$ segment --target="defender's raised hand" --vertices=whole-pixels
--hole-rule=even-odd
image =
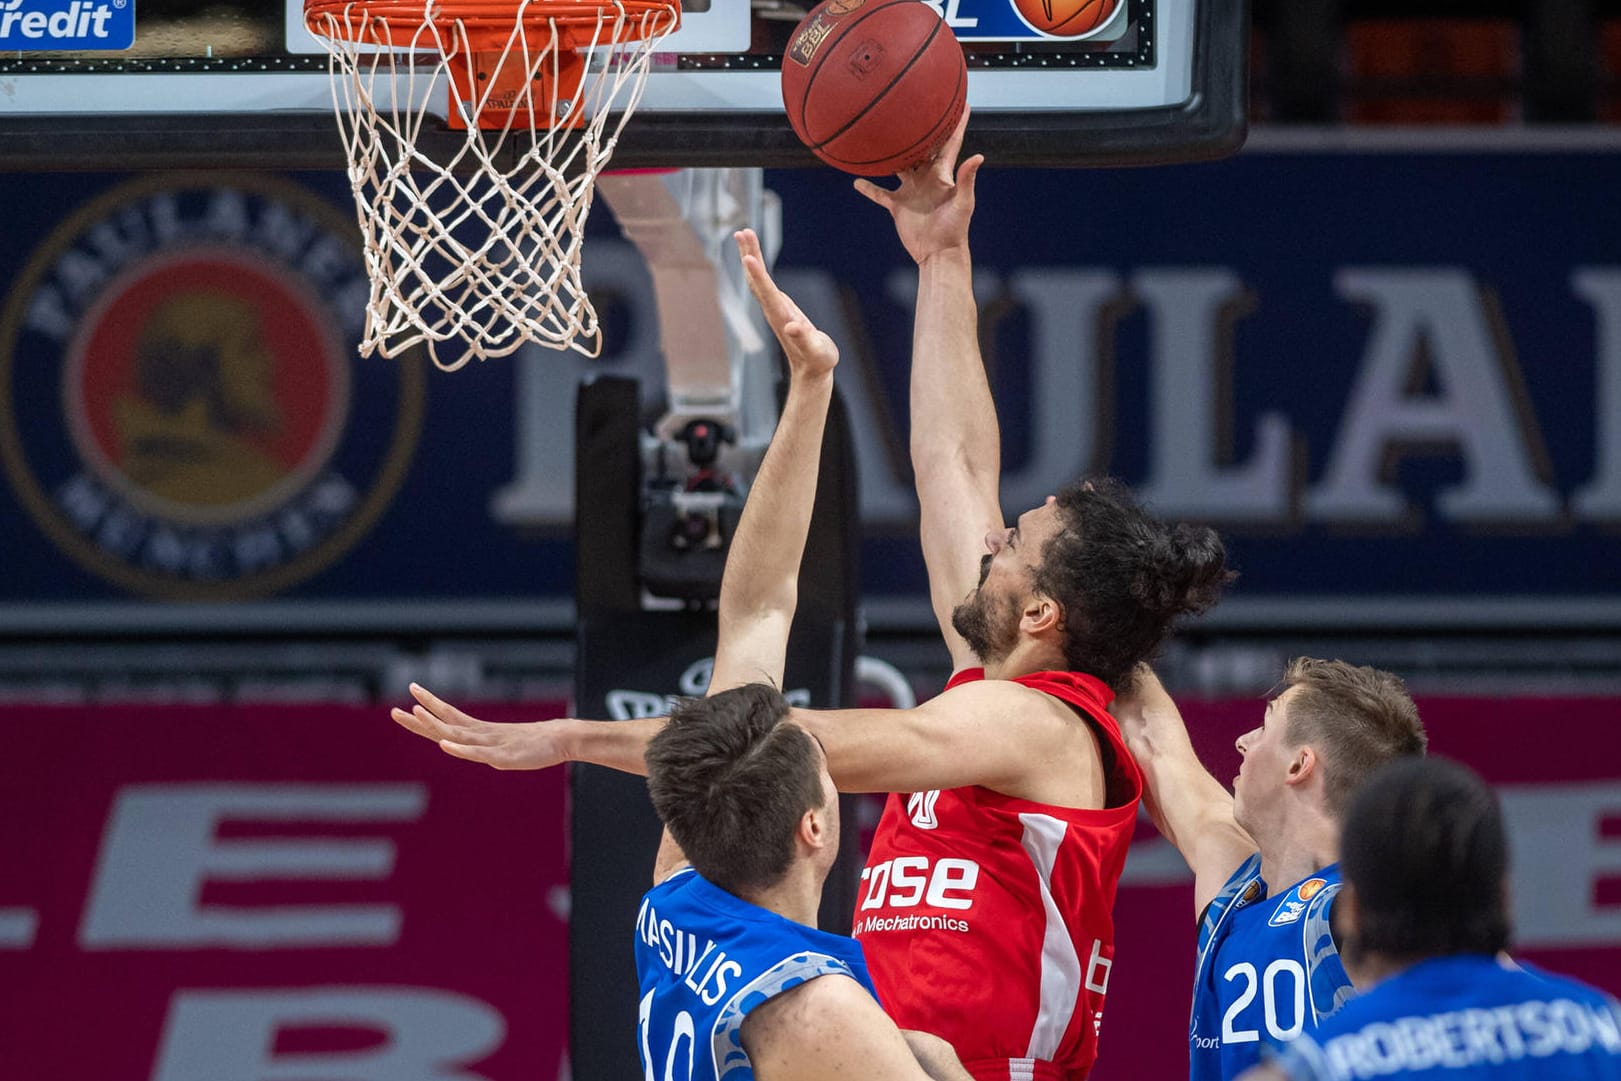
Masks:
[[[838,363],[839,353],[831,337],[816,328],[789,296],[777,287],[766,268],[757,235],[750,228],[734,233],[749,287],[783,349],[793,379],[830,374]]]
[[[854,182],[857,191],[892,214],[900,240],[916,263],[921,264],[938,252],[967,247],[969,223],[973,215],[975,177],[985,158],[977,154],[957,164],[969,115],[967,107],[957,126],[934,158],[899,175],[899,187],[887,190],[863,178]]]

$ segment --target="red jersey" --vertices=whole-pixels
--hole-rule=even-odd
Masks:
[[[1142,793],[1142,777],[1107,709],[1113,693],[1101,681],[1078,672],[1037,672],[1015,681],[1063,700],[1090,723],[1100,745],[1108,792],[1107,807],[1099,810],[1064,808],[1004,796],[980,787],[888,796],[863,875],[853,922],[881,1000],[899,1027],[932,1032],[951,1043],[976,1081],[1081,1081],[1094,1063],[1113,951],[1112,908]],[[984,677],[982,668],[955,674],[946,689]]]

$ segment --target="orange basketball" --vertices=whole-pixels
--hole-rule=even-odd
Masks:
[[[1090,33],[1105,24],[1115,13],[1119,0],[1014,0],[1015,7],[1026,23],[1042,33],[1060,37],[1077,37]]]
[[[962,47],[934,9],[918,0],[822,0],[794,30],[783,59],[781,85],[786,113],[796,135],[824,162],[856,175],[879,176],[901,172],[928,159],[954,130],[966,104],[967,71]]]

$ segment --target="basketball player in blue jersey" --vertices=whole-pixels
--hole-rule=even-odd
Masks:
[[[746,276],[787,356],[790,379],[784,410],[730,547],[719,603],[719,636],[709,697],[680,705],[646,749],[649,791],[665,827],[651,889],[639,907],[635,953],[640,991],[638,1044],[646,1078],[656,1081],[816,1081],[837,1078],[971,1081],[947,1043],[921,1033],[904,1033],[882,1012],[857,941],[814,928],[823,884],[838,851],[838,799],[821,745],[804,729],[787,719],[789,706],[779,691],[801,560],[814,499],[824,426],[838,350],[768,278],[752,231],[737,234]]]
[[[1159,832],[1176,847],[1194,873],[1197,962],[1189,1035],[1191,1081],[1229,1081],[1259,1061],[1263,1047],[1280,1045],[1309,1032],[1354,994],[1332,933],[1330,917],[1339,889],[1339,825],[1354,791],[1375,768],[1396,757],[1423,754],[1427,741],[1415,706],[1400,680],[1386,672],[1339,662],[1302,658],[1290,663],[1280,692],[1267,704],[1261,725],[1236,741],[1243,761],[1231,795],[1198,761],[1179,711],[1151,670],[1140,668],[1136,686],[1113,707],[1123,733],[1145,776],[1147,808]]]
[[[1510,938],[1506,837],[1501,811],[1492,791],[1471,771],[1451,761],[1429,759],[1393,763],[1378,771],[1357,795],[1346,817],[1342,847],[1343,894],[1339,903],[1346,965],[1364,992],[1309,1035],[1304,1035],[1243,1076],[1245,1081],[1356,1081],[1363,1078],[1426,1079],[1433,1081],[1621,1081],[1621,1007],[1604,993],[1575,981],[1520,967],[1504,954]]]

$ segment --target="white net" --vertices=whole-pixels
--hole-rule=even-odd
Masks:
[[[422,344],[438,367],[453,371],[473,359],[508,356],[526,342],[597,356],[602,344],[597,316],[580,278],[580,257],[595,182],[641,97],[654,51],[678,22],[678,2],[666,7],[606,0],[582,26],[575,3],[572,29],[548,14],[563,7],[548,0],[520,0],[493,38],[488,21],[451,18],[433,0],[409,27],[356,3],[306,16],[330,52],[335,106],[346,150],[371,284],[361,355],[394,356]],[[431,159],[417,146],[424,130],[444,131],[431,106],[448,98],[468,121],[454,152]],[[499,117],[500,127],[479,127],[479,115]],[[569,66],[584,67],[575,91]]]

